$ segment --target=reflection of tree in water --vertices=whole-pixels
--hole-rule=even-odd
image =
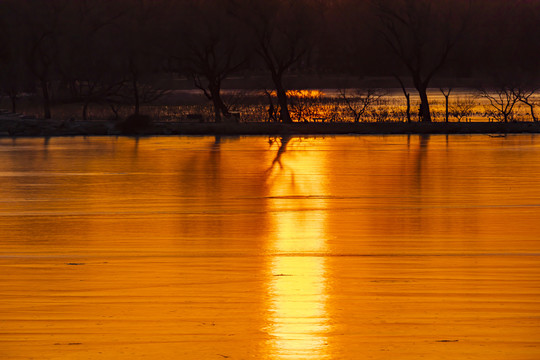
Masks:
[[[273,144],[278,144],[279,148],[270,166],[266,171],[267,181],[273,181],[271,175],[272,175],[277,164],[279,168],[281,175],[285,174],[284,170],[290,170],[291,174],[291,185],[294,186],[295,184],[295,180],[294,171],[290,167],[286,167],[282,162],[282,158],[283,154],[287,151],[287,147],[289,144],[292,138],[290,135],[282,135],[284,136],[269,139],[270,146],[273,146]]]
[[[420,134],[419,137],[419,146],[416,159],[416,174],[417,182],[416,180],[417,187],[418,185],[421,190],[421,186],[423,174],[422,174],[425,161],[427,154],[428,146],[430,139],[430,134]]]
[[[214,187],[216,192],[215,196],[221,197],[222,195],[222,159],[221,148],[222,140],[221,136],[215,136],[213,144],[211,142],[208,154],[209,164],[211,165],[209,169],[210,178],[214,183]]]
[[[427,148],[430,138],[430,134],[421,134],[420,137],[420,149],[424,151],[425,150],[427,150]]]
[[[215,136],[215,139],[211,149],[213,151],[218,151],[220,150],[221,142],[221,136],[217,135],[219,136]]]
[[[279,144],[278,152],[276,154],[275,158],[274,158],[270,167],[267,172],[273,171],[272,170],[277,163],[280,167],[280,169],[284,169],[283,163],[282,165],[281,160],[282,155],[286,152],[288,143],[289,143],[292,137],[289,135],[283,135],[282,137],[278,138],[271,138],[270,137],[269,142],[271,146],[275,143]]]

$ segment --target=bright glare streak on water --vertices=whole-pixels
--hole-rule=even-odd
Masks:
[[[268,138],[158,137],[137,139],[105,137],[0,140],[0,359],[244,359],[535,359],[540,358],[540,221],[540,137],[533,135],[506,136],[363,136]]]
[[[329,358],[326,335],[330,328],[326,308],[327,299],[325,257],[309,255],[313,253],[318,254],[327,252],[325,226],[326,211],[311,209],[314,207],[322,209],[327,205],[325,199],[313,199],[294,196],[326,193],[324,181],[312,181],[323,173],[324,159],[307,159],[302,156],[302,152],[298,152],[296,156],[288,157],[286,166],[282,163],[278,170],[278,163],[274,162],[269,179],[269,191],[273,200],[272,207],[276,209],[287,209],[284,211],[271,213],[272,228],[275,234],[269,246],[269,252],[277,255],[271,258],[268,291],[270,303],[268,323],[268,332],[271,337],[269,354],[276,359],[302,358],[307,359],[322,359]],[[286,138],[280,144],[284,150],[289,144]],[[287,254],[301,254],[306,256],[279,256]],[[290,145],[294,149],[296,143],[294,139]],[[309,146],[310,140],[305,140],[304,146]]]

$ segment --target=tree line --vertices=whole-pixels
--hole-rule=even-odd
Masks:
[[[300,74],[391,77],[409,100],[408,87],[414,88],[420,99],[419,116],[422,121],[432,121],[427,90],[436,79],[471,79],[473,86],[483,89],[488,100],[492,89],[504,99],[504,93],[516,101],[527,101],[537,89],[540,69],[540,1],[532,0],[181,0],[3,0],[0,4],[0,91],[10,98],[14,111],[21,93],[37,93],[42,101],[43,118],[51,118],[51,103],[60,99],[80,104],[82,117],[86,120],[88,105],[97,103],[107,105],[114,111],[121,104],[131,104],[135,115],[139,114],[141,105],[154,101],[162,95],[157,79],[185,76],[212,102],[216,123],[231,115],[222,97],[222,84],[227,78],[240,74],[265,73],[273,85],[278,121],[291,122],[286,74]],[[456,86],[455,80],[447,80],[446,89]]]

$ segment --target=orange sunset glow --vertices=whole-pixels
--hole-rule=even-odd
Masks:
[[[0,0],[0,360],[540,360],[540,26],[540,1],[476,0]]]
[[[3,156],[0,177],[6,195],[0,208],[2,224],[2,299],[0,306],[3,320],[2,351],[3,358],[29,357],[78,359],[98,357],[107,359],[155,356],[166,358],[254,357],[264,359],[298,359],[353,358],[359,353],[381,359],[394,352],[401,358],[437,357],[442,351],[455,358],[478,358],[503,352],[508,359],[534,358],[537,354],[537,278],[539,274],[536,210],[540,189],[529,185],[540,165],[536,155],[540,149],[536,137],[518,136],[506,139],[472,136],[456,137],[386,137],[292,138],[270,143],[263,137],[234,139],[198,138],[96,139],[53,139],[46,145],[39,139],[18,140],[16,152],[8,142],[0,142]],[[94,155],[84,160],[77,155],[85,148]],[[461,169],[472,166],[476,169],[464,177]]]

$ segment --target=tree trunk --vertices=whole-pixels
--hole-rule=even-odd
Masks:
[[[86,121],[87,119],[87,114],[89,105],[89,101],[87,99],[84,103],[83,107],[82,116],[83,120]]]
[[[286,91],[283,86],[281,76],[276,74],[272,76],[275,84],[278,101],[280,108],[280,118],[283,123],[292,123],[292,119],[291,119],[288,107],[288,101]]]
[[[532,118],[534,122],[537,122],[538,120],[534,112],[534,104],[526,100],[522,99],[521,102],[529,106],[530,107],[531,115]],[[13,112],[15,112],[14,110]]]
[[[215,122],[217,123],[221,122],[222,118],[221,115],[227,117],[230,115],[227,107],[223,101],[221,97],[220,88],[220,84],[209,84],[210,95],[213,103],[215,118]]]
[[[213,101],[214,111],[214,115],[215,123],[221,123],[221,110],[216,98],[213,98],[212,101]]]
[[[536,116],[535,115],[534,110],[534,106],[533,104],[529,104],[529,105],[531,109],[531,115],[534,122],[537,122],[538,120]]]
[[[140,109],[140,98],[138,86],[138,82],[135,76],[132,83],[133,86],[135,105],[134,115],[139,115]]]
[[[292,119],[291,119],[288,107],[288,101],[286,93],[287,92],[283,89],[277,92],[277,93],[280,106],[280,118],[283,123],[292,123]]]
[[[445,121],[447,124],[449,121],[449,96],[445,95],[446,114]]]
[[[115,117],[114,120],[119,120],[120,116],[119,115],[119,109],[116,108],[114,104],[109,104],[110,107],[112,112],[113,112]]]
[[[48,82],[44,80],[40,80],[43,97],[43,102],[44,118],[47,119],[51,119],[51,108],[49,91],[48,86]]]
[[[407,122],[410,123],[411,121],[411,114],[410,109],[411,111],[410,100],[410,94],[408,93],[404,84],[400,77],[396,75],[393,76],[397,79],[400,84],[402,90],[406,99],[407,107],[406,115],[407,117]]]
[[[270,103],[269,101],[268,116],[268,120],[271,121],[275,122],[277,121],[276,112],[274,108],[274,105],[270,95],[269,94]]]
[[[410,94],[406,92],[405,92],[407,107],[406,113],[407,117],[407,122],[410,123],[411,121],[411,115]]]
[[[421,101],[419,115],[421,121],[424,122],[430,122],[432,121],[430,111],[429,103],[427,93],[427,88],[424,86],[417,86],[417,88],[420,98]]]
[[[445,93],[445,89],[444,88],[440,88],[441,93],[442,93],[445,98],[445,122],[448,123],[449,121],[449,97],[451,93],[452,89],[453,88],[448,88],[448,89]]]

